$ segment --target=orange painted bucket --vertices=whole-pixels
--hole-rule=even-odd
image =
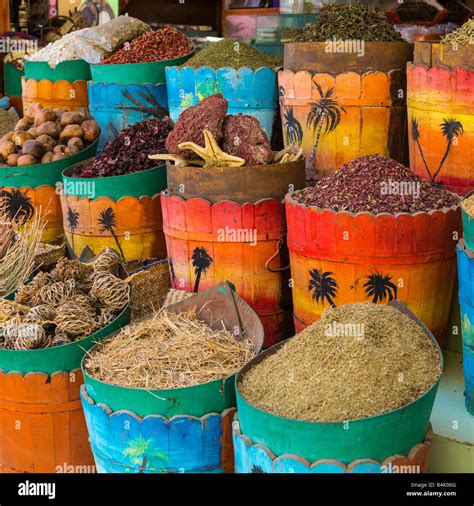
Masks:
[[[319,319],[326,307],[357,302],[385,303],[397,299],[406,303],[416,316],[423,321],[442,346],[447,328],[456,271],[455,246],[461,232],[461,215],[459,206],[435,211],[392,215],[385,213],[377,215],[365,212],[355,214],[311,207],[296,202],[290,194],[286,196],[286,211],[293,291],[295,329],[299,331]]]

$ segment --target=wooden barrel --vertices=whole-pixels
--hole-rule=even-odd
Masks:
[[[208,67],[199,68],[170,66],[166,68],[166,80],[168,92],[168,100],[171,118],[175,123],[184,110],[199,103],[202,99],[220,92],[228,102],[228,114],[236,114],[240,113],[253,116],[257,119],[268,137],[272,138],[274,124],[278,107],[277,76],[276,71],[268,67],[262,67],[256,70],[245,67],[239,69],[229,68],[221,68],[216,70]]]
[[[109,247],[115,250],[125,262],[137,259],[156,258],[166,258],[166,248],[163,230],[160,194],[166,187],[166,165],[130,174],[99,178],[72,178],[73,166],[63,172],[63,190],[60,197],[63,214],[63,227],[69,247],[79,259],[85,250],[91,251],[95,255],[100,253],[104,248]]]
[[[332,173],[343,164],[361,156],[378,153],[405,163],[407,158],[406,99],[406,62],[412,59],[413,45],[402,42],[366,42],[358,49],[362,52],[339,52],[327,42],[285,43],[285,67],[278,74],[280,105],[285,145],[294,144],[301,146],[306,157],[308,179],[319,179]]]
[[[291,299],[285,247],[286,241],[286,226],[282,198],[289,187],[304,187],[304,165],[302,161],[285,164],[275,164],[264,166],[208,169],[180,168],[168,165],[168,187],[170,194],[162,194],[163,225],[174,288],[198,292],[225,280],[232,281],[238,292],[261,318],[265,330],[265,348],[280,339],[292,335],[293,327],[291,319]]]
[[[108,142],[114,139],[121,130],[130,125],[144,120],[150,117],[162,118],[168,115],[168,102],[165,78],[165,67],[169,65],[181,65],[194,54],[190,54],[180,58],[158,62],[127,64],[100,64],[91,66],[92,81],[88,82],[89,104],[91,113],[101,128],[101,134],[99,150]]]
[[[239,391],[240,380],[251,368],[279,350],[284,343],[279,343],[252,359],[237,375],[236,384],[238,417],[233,428],[236,472],[272,473],[327,472],[390,472],[390,465],[417,466],[408,472],[426,472],[430,446],[425,439],[429,426],[430,417],[439,383],[439,379],[419,398],[405,406],[380,415],[341,422],[314,422],[292,419],[274,415],[256,407],[245,399]],[[443,355],[433,336],[427,330],[427,334],[438,350],[440,362],[443,369]],[[402,304],[394,306],[413,317],[406,306]]]
[[[472,90],[474,86],[474,56],[469,46],[452,47],[451,45],[427,42],[416,42],[415,47],[414,62],[407,65],[407,92],[410,168],[419,175],[429,180],[442,185],[448,190],[463,195],[474,189],[474,140],[471,132],[474,127],[474,102],[472,96]]]
[[[126,308],[112,323],[87,337],[69,344],[43,349],[23,351],[0,349],[0,472],[35,473],[50,473],[93,472],[94,461],[88,442],[87,430],[80,399],[79,390],[83,380],[80,363],[86,351],[96,342],[127,323],[130,318],[130,309]]]
[[[236,404],[234,385],[235,375],[198,385],[167,390],[155,389],[126,388],[104,382],[91,377],[83,368],[85,385],[82,391],[82,399],[92,448],[98,473],[157,473],[161,472],[180,473],[233,473],[233,456],[231,426]],[[237,328],[253,341],[258,352],[263,344],[263,328],[257,316],[245,302],[225,282],[208,291],[168,307],[168,311],[178,313],[196,306],[200,311],[200,317],[213,328]]]
[[[460,240],[457,248],[457,252],[459,283],[459,299],[461,310],[461,323],[463,347],[463,363],[465,386],[464,396],[466,408],[470,414],[474,415],[474,252],[466,247],[464,240]]]
[[[90,65],[82,60],[74,60],[60,63],[52,69],[47,62],[25,62],[25,75],[22,79],[22,96],[24,113],[34,103],[41,103],[43,107],[51,109],[58,108],[69,111],[73,111],[88,107],[87,81],[91,79]]]
[[[78,163],[95,155],[97,148],[98,142],[96,141],[85,149],[73,156],[53,162],[19,167],[0,167],[0,194],[6,198],[7,211],[12,219],[15,215],[25,221],[31,221],[35,214],[41,211],[46,222],[42,237],[42,242],[51,242],[63,235],[62,217],[59,193],[59,187],[62,171],[72,164]]]
[[[286,199],[286,210],[288,229],[288,242],[293,283],[293,298],[295,325],[298,332],[321,317],[325,307],[356,302],[371,302],[384,303],[396,299],[403,301],[425,323],[442,346],[444,341],[456,273],[455,246],[461,234],[461,213],[459,207],[412,214],[402,213],[396,215],[364,213],[337,212],[297,203],[289,194]]]

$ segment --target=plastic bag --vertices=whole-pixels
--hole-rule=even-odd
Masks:
[[[132,17],[126,16],[120,16],[98,27],[78,31],[76,34],[81,40],[87,42],[93,47],[97,47],[106,52],[111,53],[120,47],[126,42],[147,32],[151,31],[151,27],[142,21]]]

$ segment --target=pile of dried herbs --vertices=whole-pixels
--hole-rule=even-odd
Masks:
[[[248,402],[261,409],[276,415],[291,419],[326,422],[339,422],[383,414],[406,405],[417,399],[433,386],[441,374],[439,353],[423,329],[413,320],[396,309],[389,306],[366,303],[355,303],[325,310],[321,319],[291,339],[277,351],[249,370],[239,383],[239,391]]]
[[[238,69],[242,67],[248,67],[255,70],[266,66],[273,67],[277,66],[275,58],[266,55],[249,45],[241,41],[229,39],[224,39],[218,42],[213,43],[198,52],[184,64],[184,66],[197,68],[205,66],[213,69],[217,69],[227,67]]]
[[[88,163],[76,166],[71,177],[91,178],[115,176],[143,171],[157,166],[156,162],[148,158],[148,154],[165,153],[165,141],[172,128],[172,124],[168,117],[164,119],[149,119],[130,125],[119,133],[117,138],[107,143],[100,155]]]
[[[423,22],[428,22],[434,19],[434,18],[439,12],[437,8],[423,1],[405,1],[397,7],[396,12],[400,18],[404,22],[412,22],[416,21]]]
[[[335,211],[383,213],[414,213],[419,211],[423,212],[455,206],[459,205],[459,197],[440,188],[423,179],[398,162],[380,155],[368,155],[356,159],[344,165],[333,174],[317,182],[315,186],[306,188],[292,195],[297,202],[312,206],[331,209]]]
[[[464,45],[469,45],[474,44],[474,18],[472,18],[456,30],[449,33],[442,38],[441,41],[443,44]]]
[[[321,12],[316,22],[306,27],[300,35],[297,35],[293,42],[322,42],[335,39],[338,40],[363,40],[368,42],[372,41],[395,42],[403,41],[401,36],[386,19],[385,13],[371,6],[365,6],[358,3],[347,5],[328,5],[322,8]]]
[[[474,218],[474,194],[472,194],[464,199],[462,203],[462,207],[468,215]]]

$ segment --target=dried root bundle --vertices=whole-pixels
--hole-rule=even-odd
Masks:
[[[95,278],[91,291],[91,295],[95,297],[107,308],[111,310],[118,310],[126,306],[130,299],[130,288],[127,282],[116,277],[113,274],[100,272]]]

